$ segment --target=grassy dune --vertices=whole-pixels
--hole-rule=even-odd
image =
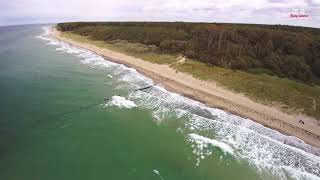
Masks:
[[[189,73],[196,77],[206,80],[213,80],[217,82],[221,85],[236,92],[244,94],[255,100],[264,104],[280,107],[287,112],[300,112],[318,118],[320,117],[320,109],[317,110],[317,106],[320,102],[320,87],[318,86],[313,87],[300,83],[291,80],[279,78],[275,76],[271,76],[267,74],[252,74],[241,71],[235,71],[218,67],[212,67],[200,62],[192,60],[183,65],[176,66],[174,67],[180,71]]]
[[[237,70],[232,70],[214,66],[209,66],[202,62],[190,59],[187,59],[187,63],[180,65],[170,65],[177,70],[191,74],[197,78],[210,81],[211,79],[226,88],[236,92],[244,94],[258,102],[268,105],[280,107],[287,112],[302,113],[320,119],[320,110],[318,107],[320,103],[320,86],[312,86],[291,80],[272,76],[267,73],[260,71],[250,73]],[[78,35],[68,32],[63,32],[62,35],[77,41],[90,43],[102,48],[106,48],[138,58],[155,63],[166,64],[171,64],[177,61],[178,54],[164,54],[154,49],[150,48],[145,45],[137,43],[129,43],[124,41],[120,41],[113,43],[107,43],[103,41],[94,41],[85,36]]]
[[[155,63],[162,64],[169,64],[175,62],[176,62],[176,56],[174,55],[167,54],[163,54],[151,51],[146,51],[147,48],[143,48],[143,47],[147,46],[142,44],[136,43],[126,43],[122,42],[118,43],[107,43],[103,41],[94,41],[84,36],[82,36],[68,32],[64,32],[63,31],[62,36],[70,38],[77,41],[82,42],[90,43],[102,48],[106,48],[115,51],[119,52],[148,61]]]

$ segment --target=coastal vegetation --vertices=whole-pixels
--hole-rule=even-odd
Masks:
[[[179,53],[189,58],[198,60],[209,65],[213,65],[229,69],[235,69],[250,72],[257,72],[261,71],[266,72],[271,75],[292,79],[310,84],[314,84],[319,83],[320,71],[320,30],[313,28],[283,26],[232,24],[198,23],[187,23],[177,22],[173,23],[121,22],[106,23],[102,22],[94,22],[90,23],[82,22],[77,23],[62,23],[57,25],[59,30],[63,31],[70,31],[79,35],[86,36],[94,40],[99,40],[107,42],[122,40],[132,43],[138,43],[150,46],[157,52],[174,54]]]
[[[169,51],[162,49],[164,43],[160,46],[153,43],[147,43],[131,40],[127,38],[122,39],[118,37],[105,40],[97,38],[91,31],[95,32],[100,30],[91,26],[87,26],[74,27],[76,23],[58,24],[58,29],[64,32],[62,35],[80,42],[92,43],[97,46],[109,49],[155,63],[167,64],[179,71],[185,72],[204,80],[213,80],[222,86],[245,95],[255,100],[264,104],[280,107],[288,112],[303,113],[318,119],[320,118],[320,111],[317,107],[320,102],[320,88],[317,81],[318,77],[317,73],[312,71],[313,66],[308,66],[311,74],[309,79],[303,80],[298,78],[286,76],[266,67],[260,67],[244,69],[240,69],[209,63],[194,57],[192,58],[179,51]],[[319,32],[317,30],[306,28],[305,31],[299,31],[300,27],[291,27],[290,33],[301,33],[307,36],[313,36]],[[182,64],[173,64],[181,54],[188,57],[186,63]],[[287,31],[288,26],[280,26],[281,31]],[[87,28],[86,32],[91,32],[87,34],[83,34],[82,29]],[[251,26],[256,27],[252,25],[246,25],[249,29]],[[259,28],[265,28],[261,24]],[[292,63],[287,63],[288,67]],[[272,31],[273,26],[269,27]],[[320,59],[315,59],[315,61]]]

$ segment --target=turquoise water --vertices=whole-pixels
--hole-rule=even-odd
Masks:
[[[106,60],[92,52],[45,37],[50,32],[39,25],[32,26],[22,26],[0,27],[0,89],[1,93],[0,110],[1,114],[0,127],[0,179],[9,180],[18,179],[36,180],[109,179],[176,179],[245,179],[320,179],[320,158],[313,154],[319,154],[318,150],[307,145],[297,138],[286,136],[250,121],[219,110],[207,107],[200,103],[169,92],[159,86],[143,91],[134,90],[152,84],[151,80],[141,75],[133,69]]]

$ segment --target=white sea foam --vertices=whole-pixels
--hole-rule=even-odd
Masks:
[[[153,171],[156,175],[160,177],[161,180],[165,180],[164,179],[161,175],[159,171],[154,169]]]
[[[50,32],[50,28],[44,28],[45,34],[36,37],[50,42],[46,44],[57,46],[57,50],[71,54],[75,54],[81,59],[80,62],[87,65],[106,69],[111,76],[116,77],[114,80],[119,82],[119,86],[129,90],[129,100],[123,97],[117,96],[110,101],[110,105],[127,108],[136,107],[135,101],[140,107],[151,110],[155,118],[161,123],[163,119],[179,119],[181,122],[181,126],[177,128],[177,132],[186,134],[186,140],[195,143],[194,147],[199,144],[217,147],[217,148],[204,148],[199,150],[199,159],[212,155],[213,150],[218,148],[229,155],[233,153],[233,157],[237,159],[245,159],[254,167],[261,171],[267,171],[283,179],[289,177],[295,179],[320,179],[320,150],[304,143],[303,141],[295,137],[285,135],[256,123],[249,119],[239,117],[218,109],[208,107],[201,103],[168,91],[161,87],[156,86],[145,91],[130,91],[139,88],[144,87],[154,83],[151,79],[147,78],[140,74],[134,69],[106,60],[102,57],[91,51],[73,46],[67,43],[46,37]],[[206,137],[201,137],[196,134],[201,134],[206,131]],[[194,142],[190,139],[196,139]]]
[[[227,153],[232,155],[234,154],[233,150],[228,144],[218,141],[214,139],[207,138],[203,136],[201,136],[197,134],[189,134],[189,140],[196,143],[197,144],[202,144],[201,146],[203,147],[203,143],[204,144],[209,144],[220,149],[225,153],[223,154],[227,154]]]
[[[192,143],[193,143],[192,147],[193,149],[193,153],[197,155],[198,156],[196,165],[198,166],[200,163],[201,159],[203,159],[206,157],[211,155],[212,153],[212,147],[216,147],[220,149],[225,155],[230,154],[230,155],[234,155],[234,150],[227,144],[223,142],[218,141],[214,139],[212,139],[192,133],[188,135],[188,139],[187,140]]]
[[[124,97],[118,96],[113,96],[111,100],[105,105],[110,106],[116,106],[120,108],[125,108],[130,109],[138,106],[132,101],[128,100]]]
[[[163,119],[178,118],[185,122],[184,124],[185,128],[178,128],[180,132],[192,132],[196,133],[204,131],[213,133],[211,138],[215,137],[222,141],[238,153],[233,157],[237,159],[245,159],[254,167],[259,171],[268,171],[279,178],[286,179],[287,176],[292,177],[300,177],[297,179],[307,179],[305,174],[316,177],[320,176],[320,160],[318,156],[314,155],[319,153],[319,149],[313,147],[306,144],[301,140],[295,137],[284,135],[274,130],[265,127],[250,120],[233,115],[218,109],[210,108],[200,103],[181,96],[175,93],[171,93],[160,87],[156,87],[146,92],[132,92],[130,96],[140,102],[141,106],[151,109],[154,113],[154,117]],[[212,154],[212,148],[200,148],[198,154],[200,159],[205,158]],[[286,171],[291,168],[297,170],[292,173]]]
[[[160,175],[160,174],[158,170],[153,170],[154,173],[158,175]]]
[[[46,41],[51,41],[52,39],[47,36],[50,35],[51,32],[49,27],[47,26],[43,27],[42,26],[43,32],[44,33],[38,36],[35,37]]]

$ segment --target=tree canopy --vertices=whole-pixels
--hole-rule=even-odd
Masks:
[[[116,40],[125,40],[132,43],[139,43],[157,46],[162,53],[179,53],[184,55],[189,58],[195,59],[206,63],[212,65],[220,66],[226,68],[243,70],[260,69],[265,69],[278,76],[301,81],[307,83],[312,83],[320,78],[320,29],[312,28],[277,25],[228,24],[212,23],[155,22],[75,22],[71,23],[60,23],[57,26],[60,31],[70,31],[77,34],[89,37],[94,40],[100,40],[108,42]]]

